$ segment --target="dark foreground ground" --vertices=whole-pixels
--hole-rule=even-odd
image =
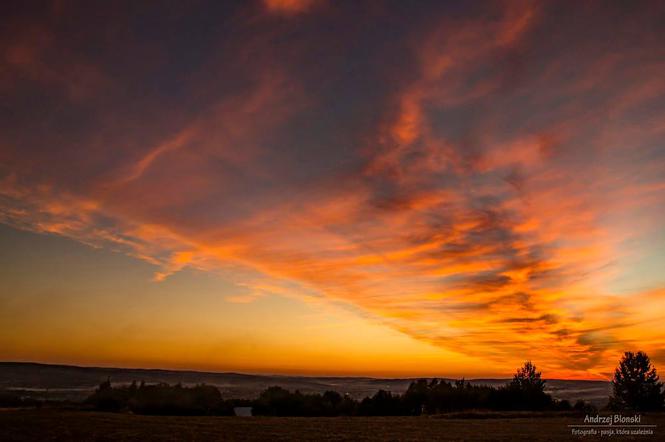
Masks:
[[[349,440],[357,441],[386,440],[424,441],[429,440],[474,440],[496,441],[531,440],[643,440],[660,441],[665,440],[665,415],[647,415],[642,417],[642,424],[655,424],[654,434],[650,436],[628,437],[605,437],[597,436],[573,437],[568,425],[582,424],[583,418],[570,416],[551,416],[509,417],[505,415],[466,417],[393,417],[288,418],[268,417],[239,418],[235,417],[161,417],[79,411],[47,410],[0,410],[0,441],[61,441],[76,440],[117,441],[206,441],[210,440],[241,441],[321,440],[326,441]]]

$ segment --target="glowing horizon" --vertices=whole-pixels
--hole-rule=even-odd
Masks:
[[[665,366],[665,85],[664,4],[648,1],[630,8],[607,4],[564,5],[557,2],[482,2],[474,5],[400,2],[343,4],[314,0],[269,1],[155,8],[55,3],[49,9],[12,11],[1,39],[0,90],[5,98],[0,143],[0,238],[5,288],[0,295],[0,359],[97,365],[203,369],[218,371],[389,376],[506,377],[529,358],[547,378],[607,379],[623,351],[646,350],[657,367]]]

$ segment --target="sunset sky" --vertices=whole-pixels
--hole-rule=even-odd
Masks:
[[[504,377],[529,358],[550,378],[606,379],[625,350],[647,350],[657,368],[665,369],[665,2],[369,1],[269,0],[229,2],[9,2],[3,5],[0,38],[0,359],[91,365],[330,375]]]

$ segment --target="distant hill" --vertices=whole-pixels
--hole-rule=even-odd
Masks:
[[[25,395],[56,400],[80,400],[88,396],[100,383],[108,378],[114,383],[128,383],[135,382],[180,384],[187,385],[204,383],[218,387],[225,398],[254,398],[267,387],[277,385],[290,390],[299,390],[303,392],[321,392],[332,390],[358,398],[370,396],[380,389],[388,390],[397,393],[403,393],[414,378],[385,379],[364,377],[322,377],[267,375],[257,375],[236,373],[124,368],[87,367],[19,362],[0,362],[0,389],[22,390]],[[597,381],[560,380],[547,380],[546,388],[551,395],[558,399],[567,399],[572,402],[582,399],[598,406],[605,406],[612,386],[609,382]],[[507,383],[509,379],[474,379],[470,383],[497,386]]]

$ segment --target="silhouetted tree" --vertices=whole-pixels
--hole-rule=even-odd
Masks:
[[[473,409],[520,410],[569,410],[572,406],[566,401],[554,401],[544,390],[544,382],[532,363],[528,362],[519,369],[510,383],[499,388],[482,385],[473,385],[463,379],[452,381],[437,379],[423,379],[412,382],[405,393],[401,395],[382,390],[371,396],[358,401],[347,395],[343,396],[334,391],[327,391],[322,394],[293,392],[278,386],[269,387],[253,400],[245,399],[223,400],[218,389],[212,386],[198,385],[190,387],[181,385],[135,383],[113,387],[107,379],[87,400],[88,404],[100,410],[113,411],[131,411],[138,414],[161,415],[232,415],[234,406],[252,406],[254,415],[281,416],[399,416],[442,413]]]
[[[285,416],[328,416],[353,415],[357,413],[358,402],[347,396],[342,396],[338,393],[333,391],[327,391],[322,394],[313,393],[311,394],[304,394],[298,391],[292,392],[278,386],[273,386],[263,391],[257,399],[252,402],[254,415]]]
[[[480,409],[491,408],[490,398],[495,389],[489,386],[473,385],[463,379],[454,381],[454,383],[444,380],[434,379],[429,382],[422,379],[412,382],[403,396],[403,402],[406,413],[410,415],[431,414],[469,409]]]
[[[573,410],[580,413],[587,414],[596,414],[598,411],[596,407],[592,404],[581,399],[580,399],[575,402],[575,403],[573,407]]]
[[[405,407],[411,415],[419,415],[426,411],[425,407],[428,402],[430,394],[430,391],[428,383],[426,379],[420,379],[411,383],[404,395],[404,401]]]
[[[392,394],[391,392],[383,390],[379,390],[374,396],[363,399],[358,408],[358,414],[365,416],[389,416],[408,415],[409,413],[405,406],[401,396]]]
[[[572,407],[569,401],[565,399],[563,399],[555,402],[555,406],[557,410],[564,411],[568,411],[572,409]]]
[[[538,372],[535,365],[530,361],[526,361],[522,367],[518,369],[512,380],[510,386],[520,390],[529,391],[544,392],[545,381],[541,377],[541,372]]]
[[[138,387],[135,382],[128,386],[111,387],[109,380],[102,383],[96,391],[85,402],[98,410],[111,411],[129,410],[137,414],[158,415],[227,415],[232,413],[232,403],[223,400],[219,391],[216,387],[207,385],[198,385],[190,387],[184,387],[180,384],[173,386],[162,384],[147,385],[143,383]]]
[[[100,410],[107,411],[117,411],[125,408],[129,397],[129,392],[125,389],[116,389],[112,387],[109,377],[107,380],[101,383],[93,394],[85,401]]]
[[[614,409],[647,410],[655,410],[663,408],[664,397],[662,391],[663,383],[659,381],[656,369],[652,366],[649,358],[644,352],[638,351],[637,353],[626,352],[615,371],[613,381],[613,395],[610,399],[609,407]]]
[[[541,410],[554,407],[555,405],[550,395],[546,394],[544,390],[545,382],[541,377],[541,373],[537,371],[536,367],[531,361],[527,361],[516,373],[509,384],[492,392],[491,399],[492,408],[519,410]]]
[[[111,389],[111,385],[110,376],[108,376],[106,381],[101,382],[97,390],[100,391]]]

